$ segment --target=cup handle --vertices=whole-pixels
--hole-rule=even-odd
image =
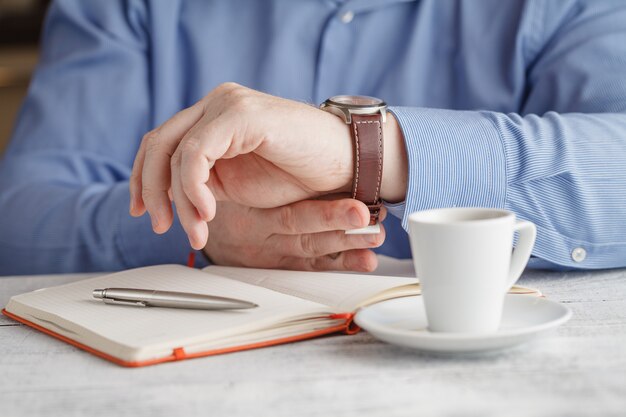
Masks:
[[[505,291],[506,292],[514,285],[521,275],[530,257],[535,240],[536,234],[536,227],[532,222],[521,220],[517,220],[513,230],[519,232],[519,236],[517,244],[512,253],[510,268]]]

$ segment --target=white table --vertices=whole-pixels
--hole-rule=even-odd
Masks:
[[[334,336],[282,346],[135,369],[121,368],[4,317],[0,318],[0,416],[9,417],[25,415],[68,416],[98,415],[159,416],[249,416],[430,415],[453,416],[626,416],[626,269],[588,273],[525,272],[520,284],[541,289],[550,299],[566,303],[575,312],[572,320],[547,337],[513,350],[486,357],[441,357],[425,355],[381,343],[364,333],[354,336]],[[0,277],[0,304],[5,305],[11,295],[84,278],[85,274],[18,277]]]

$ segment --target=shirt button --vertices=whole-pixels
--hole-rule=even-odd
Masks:
[[[350,23],[353,19],[354,17],[354,13],[351,11],[347,11],[341,15],[340,18],[341,21],[346,24]]]
[[[574,249],[571,253],[571,255],[572,259],[576,262],[581,262],[585,260],[586,256],[586,250],[580,247]]]

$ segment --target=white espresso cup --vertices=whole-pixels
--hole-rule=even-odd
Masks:
[[[409,214],[409,230],[412,253],[417,276],[420,282],[429,330],[435,332],[490,333],[499,329],[505,295],[521,275],[528,261],[535,241],[536,231],[534,224],[527,221],[516,220],[515,214],[506,210],[483,208],[443,208]],[[519,233],[517,244],[513,250],[514,231]]]

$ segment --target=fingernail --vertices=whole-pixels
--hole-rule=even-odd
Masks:
[[[372,234],[368,235],[365,236],[367,236],[366,239],[369,245],[377,245],[378,243],[378,234]]]
[[[202,243],[198,244],[199,241],[200,243],[200,238],[198,237],[196,233],[192,232],[189,235],[189,242],[191,247],[196,250],[201,250],[203,247]]]
[[[350,224],[354,227],[361,227],[362,223],[361,217],[359,214],[358,210],[355,208],[351,208],[349,211],[348,216]]]
[[[207,222],[210,220],[210,216],[208,212],[209,211],[203,210],[198,210],[199,216],[203,221]]]

